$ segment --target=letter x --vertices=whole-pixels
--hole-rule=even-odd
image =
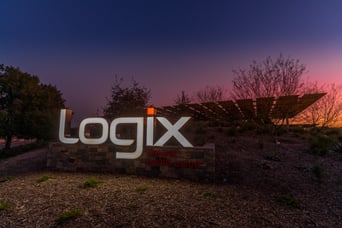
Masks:
[[[180,144],[184,147],[193,147],[190,143],[179,131],[179,129],[192,117],[181,117],[173,126],[166,118],[162,117],[157,117],[158,121],[167,129],[167,132],[153,145],[156,146],[162,146],[173,136],[175,137]]]

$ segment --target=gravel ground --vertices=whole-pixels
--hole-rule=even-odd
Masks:
[[[305,227],[318,225],[337,226],[336,221],[326,221],[322,224],[318,224],[315,216],[311,216],[306,210],[288,207],[275,202],[272,196],[239,186],[220,186],[199,184],[185,181],[148,179],[131,176],[120,176],[93,174],[59,173],[37,173],[26,175],[18,176],[13,179],[0,184],[0,202],[7,202],[11,207],[7,210],[0,211],[0,227],[57,227],[56,219],[64,212],[68,210],[79,209],[83,211],[83,215],[61,224],[68,227],[182,227],[186,226],[197,227],[210,227],[214,226],[225,227],[286,227],[301,226]],[[81,188],[82,184],[89,178],[95,178],[102,182],[95,188]],[[47,175],[54,178],[41,183],[37,183],[38,178]]]
[[[305,147],[303,140],[293,136],[284,137],[276,148],[271,142],[265,144],[263,149],[257,149],[258,139],[252,135],[232,138],[215,135],[215,143],[217,147],[217,160],[216,167],[219,174],[217,184],[206,184],[174,179],[154,179],[132,176],[123,176],[112,174],[50,172],[44,169],[44,158],[46,162],[46,149],[35,151],[5,160],[0,161],[0,227],[171,227],[342,227],[342,155],[338,153],[331,153],[323,157],[303,152]],[[83,214],[60,223],[56,221],[64,212],[77,209]],[[94,178],[101,182],[96,188],[83,188],[83,183],[90,178]],[[313,172],[313,168],[318,165],[322,170],[322,176],[318,179]],[[52,178],[40,183],[36,181],[45,175]]]

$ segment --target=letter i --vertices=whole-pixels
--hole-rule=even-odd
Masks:
[[[154,117],[147,117],[147,126],[146,145],[148,146],[153,146],[154,140]]]

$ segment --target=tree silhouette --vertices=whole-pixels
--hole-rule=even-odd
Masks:
[[[182,90],[180,96],[178,93],[177,96],[175,100],[175,104],[178,105],[183,105],[188,104],[192,101],[191,100],[189,96],[186,92]]]
[[[0,136],[6,138],[6,143],[5,148],[10,148],[11,142],[14,136],[22,138],[50,139],[57,135],[56,126],[58,122],[59,109],[64,108],[64,101],[61,93],[55,86],[41,84],[38,77],[23,72],[18,68],[8,66],[0,65]]]
[[[309,85],[304,89],[308,93],[320,93],[324,92],[328,93],[318,101],[313,104],[304,111],[297,119],[310,123],[315,126],[319,125],[323,127],[333,126],[339,119],[342,112],[342,86],[337,86],[333,83],[329,84],[326,84],[319,86],[317,82]]]
[[[140,114],[144,113],[144,109],[145,109],[151,97],[151,91],[148,89],[139,85],[139,83],[132,79],[132,86],[123,86],[123,78],[118,78],[116,75],[114,83],[111,89],[111,97],[107,101],[106,107],[103,110],[104,114],[106,118],[112,118],[119,115],[133,115]]]
[[[214,87],[210,86],[206,86],[205,88],[198,91],[197,91],[196,95],[198,100],[203,103],[206,102],[212,102],[219,101],[223,99],[224,90],[222,87],[218,86]]]
[[[306,68],[299,60],[284,57],[281,55],[274,60],[270,57],[266,58],[266,60],[261,63],[257,63],[255,60],[247,69],[232,70],[236,77],[232,80],[233,86],[231,96],[235,99],[254,99],[262,97],[276,97],[290,95],[299,94],[304,85],[301,78]]]

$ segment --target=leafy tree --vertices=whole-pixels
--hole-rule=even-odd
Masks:
[[[305,71],[306,67],[297,60],[296,59],[286,58],[281,55],[274,60],[270,57],[266,58],[266,60],[261,63],[257,63],[255,60],[247,69],[232,70],[236,77],[232,80],[233,86],[231,96],[235,99],[253,99],[263,97],[276,97],[290,95],[299,94],[304,85],[301,79],[301,77]]]
[[[199,90],[196,94],[197,97],[199,101],[203,103],[206,102],[212,102],[219,101],[223,99],[224,90],[222,87],[218,86],[215,87],[207,86],[203,89]]]
[[[181,92],[180,96],[178,93],[176,98],[175,100],[175,104],[178,105],[183,105],[188,104],[192,101],[191,100],[189,96],[185,91],[181,91]]]
[[[0,65],[0,136],[5,138],[6,142],[5,148],[9,149],[14,136],[21,138],[26,138],[49,139],[54,137],[58,134],[56,132],[59,114],[59,109],[64,108],[64,101],[61,93],[55,86],[41,84],[38,77],[23,72],[18,68],[8,66]]]
[[[139,83],[132,79],[132,86],[123,86],[123,78],[115,77],[114,83],[111,89],[111,95],[110,99],[107,99],[107,104],[103,111],[105,116],[108,118],[112,118],[119,115],[133,115],[140,114],[144,113],[144,109],[145,109],[151,97],[151,91],[148,89],[139,85]]]

